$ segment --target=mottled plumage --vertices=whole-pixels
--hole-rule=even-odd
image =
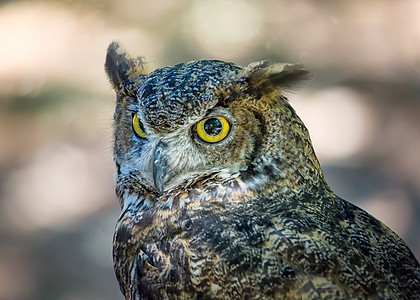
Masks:
[[[116,191],[123,209],[115,230],[113,250],[115,271],[123,294],[129,299],[420,299],[420,267],[414,256],[402,240],[385,225],[361,209],[336,196],[325,181],[306,128],[282,93],[309,78],[308,70],[299,65],[262,62],[243,67],[220,61],[197,61],[151,71],[142,59],[130,58],[115,42],[108,48],[105,69],[117,94],[115,117],[115,160],[117,167]],[[204,119],[205,132],[212,138],[224,134],[221,128],[229,128],[228,134],[217,142],[206,142],[201,135],[199,124]]]

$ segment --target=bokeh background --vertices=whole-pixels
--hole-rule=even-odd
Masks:
[[[0,1],[0,299],[122,299],[113,273],[111,251],[113,228],[120,211],[113,187],[112,134],[112,116],[115,97],[103,70],[105,51],[111,41],[118,40],[132,53],[145,56],[159,66],[200,59],[216,58],[243,64],[265,59],[277,62],[302,62],[313,71],[314,78],[309,85],[289,98],[308,127],[328,181],[337,194],[362,207],[392,228],[408,243],[416,256],[420,258],[419,224],[420,214],[420,2],[374,0],[332,1],[160,0],[136,0],[115,1],[105,0],[31,1]]]

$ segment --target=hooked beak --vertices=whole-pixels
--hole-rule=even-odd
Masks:
[[[161,196],[165,189],[165,183],[171,178],[173,173],[170,171],[167,158],[165,154],[167,145],[161,141],[157,145],[155,149],[153,160],[153,179],[155,188]]]

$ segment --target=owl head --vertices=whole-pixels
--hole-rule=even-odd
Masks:
[[[253,63],[245,67],[226,62],[214,60],[194,61],[151,71],[144,59],[131,57],[115,42],[108,47],[105,68],[111,83],[117,94],[117,102],[114,116],[115,138],[115,159],[117,166],[117,193],[128,195],[141,194],[159,198],[176,190],[202,184],[211,176],[215,176],[221,180],[240,176],[243,184],[269,188],[271,182],[282,182],[297,189],[306,184],[318,184],[324,180],[306,128],[283,94],[310,78],[309,71],[299,64],[273,64],[266,61]]]

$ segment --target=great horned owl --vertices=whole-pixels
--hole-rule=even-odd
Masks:
[[[116,42],[108,47],[105,69],[118,97],[114,117],[115,132],[116,192],[120,200],[122,212],[115,230],[113,249],[115,271],[122,293],[129,299],[420,299],[420,266],[413,254],[399,237],[382,223],[361,209],[336,196],[326,183],[306,128],[284,96],[284,91],[294,87],[310,77],[308,72],[302,65],[261,62],[244,67],[222,61],[210,60],[191,62],[151,71],[141,58],[130,58]]]

